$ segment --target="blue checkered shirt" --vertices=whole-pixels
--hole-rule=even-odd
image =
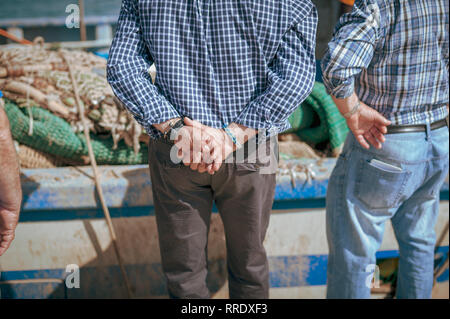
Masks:
[[[112,45],[108,62],[108,80],[115,94],[151,136],[157,137],[162,134],[151,126],[179,116],[187,116],[211,127],[220,128],[233,122],[255,129],[263,129],[271,135],[289,129],[287,118],[311,92],[315,76],[315,40],[317,21],[317,12],[310,0],[254,0],[250,1],[232,0],[123,0],[116,33]],[[152,63],[156,64],[157,76],[154,85],[148,71]]]
[[[324,83],[330,93],[338,98],[345,98],[355,92],[364,103],[376,109],[395,124],[422,124],[439,120],[446,117],[449,94],[449,32],[449,0],[402,0],[398,1],[384,0],[356,0],[353,11],[342,16],[336,28],[334,36],[322,61]]]

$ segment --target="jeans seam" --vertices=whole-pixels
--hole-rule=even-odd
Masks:
[[[336,196],[335,202],[336,212],[339,212],[337,217],[335,213],[333,217],[333,222],[332,224],[334,229],[338,229],[338,221],[340,216],[346,211],[344,202],[344,198],[346,198],[347,188],[348,183],[347,180],[349,167],[347,166],[350,161],[353,153],[353,146],[347,153],[345,158],[343,158],[343,165],[345,165],[343,172],[343,174],[337,177],[337,185],[338,189],[342,190],[344,196]],[[342,237],[333,244],[337,245],[342,242]]]
[[[398,207],[399,205],[399,201],[401,197],[402,197],[407,184],[412,174],[410,171],[408,171],[403,179],[403,181],[398,193],[393,204],[393,207],[389,207],[391,208]]]

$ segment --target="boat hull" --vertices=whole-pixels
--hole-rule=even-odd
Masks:
[[[0,258],[0,289],[2,298],[126,298],[126,291],[106,223],[102,217],[89,169],[60,168],[51,170],[26,170],[22,176],[24,191],[24,206],[14,243],[5,255]],[[304,176],[278,177],[276,196],[265,244],[270,263],[270,298],[324,298],[326,291],[326,274],[328,249],[326,240],[324,198],[329,175],[335,161],[329,160],[319,165],[317,178],[309,183]],[[148,169],[144,166],[101,167],[103,184],[126,267],[135,296],[139,298],[167,298],[166,286],[162,270]],[[215,299],[228,297],[224,230],[219,215],[213,211],[208,248],[209,268],[208,285]],[[382,245],[377,255],[378,259],[398,258],[398,246],[390,223],[388,223]],[[436,230],[439,237],[448,223],[448,188],[444,188]],[[448,268],[438,279],[434,295],[437,298],[448,298]],[[443,256],[448,254],[448,232],[437,251]],[[77,287],[73,264],[79,267],[79,287]]]

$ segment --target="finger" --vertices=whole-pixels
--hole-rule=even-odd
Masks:
[[[222,161],[215,161],[213,165],[213,168],[212,168],[214,172],[220,171],[219,170],[223,163]]]
[[[205,173],[207,170],[207,165],[203,163],[199,165],[198,170],[199,173]]]
[[[212,140],[211,136],[210,136],[207,134],[202,134],[202,139],[203,147],[208,147],[208,149],[210,149],[210,145],[212,145]]]
[[[190,126],[194,126],[193,120],[189,119],[191,118],[185,117],[184,118],[184,124]]]
[[[206,164],[211,164],[213,161],[212,157],[213,149],[209,146],[211,145],[203,145],[202,154],[202,162]]]
[[[189,166],[193,161],[193,153],[191,149],[183,149],[183,157],[182,162],[183,160],[184,165]]]
[[[14,238],[14,234],[7,234],[9,235],[4,235],[0,236],[0,256],[4,254],[10,246],[10,245]]]
[[[177,154],[179,159],[185,159],[191,152],[192,143],[191,132],[188,130],[181,129],[178,134],[176,142],[174,144],[178,149],[178,150]]]
[[[365,139],[374,147],[377,149],[380,149],[381,147],[381,143],[375,138],[371,132],[366,132],[368,133],[364,134]]]
[[[382,148],[382,140],[384,140],[384,138],[381,134],[381,140],[377,138],[377,137],[374,133],[370,132],[369,133],[373,140],[375,144],[372,144],[375,148],[380,149]]]
[[[185,166],[189,166],[191,165],[193,161],[192,160],[192,156],[186,155],[183,158],[183,162]]]
[[[190,126],[201,129],[203,126],[200,122],[193,120],[187,117],[185,117],[184,120],[185,125]]]
[[[356,136],[356,138],[359,143],[362,147],[366,149],[370,149],[370,146],[364,138],[363,135],[360,135]]]
[[[202,147],[205,152],[211,152],[213,148],[217,145],[216,141],[213,136],[212,136],[205,131],[202,131]]]
[[[196,163],[193,163],[190,165],[190,169],[194,171],[197,171],[200,164]]]
[[[382,133],[383,134],[387,134],[388,130],[386,126],[385,125],[381,125],[376,123],[375,125],[376,129]]]
[[[213,161],[213,169],[214,171],[218,171],[220,168],[223,162],[223,152],[222,148],[215,148],[212,153],[211,157]]]
[[[195,126],[192,130],[192,146],[195,151],[200,151],[204,142],[202,131],[200,128],[196,127]]]
[[[223,153],[223,149],[221,148],[219,149],[214,149],[214,152],[212,156],[213,160],[213,168],[212,166],[213,171],[217,172],[220,168],[222,165],[224,160]]]
[[[213,163],[213,162],[217,156],[216,154],[221,147],[213,137],[208,138],[208,143],[203,145],[203,162],[207,164],[209,164]]]
[[[196,164],[200,164],[202,161],[202,154],[201,150],[193,150],[193,154],[192,161],[191,163]]]
[[[382,143],[384,143],[386,140],[385,136],[377,129],[379,128],[373,127],[371,130],[372,135],[379,141]]]
[[[209,166],[208,164],[206,168],[208,173],[208,174],[213,175],[215,174],[215,172],[213,168],[213,164],[209,164]]]
[[[387,120],[384,116],[377,112],[375,120],[378,124],[383,126],[387,126],[391,125],[391,121]]]

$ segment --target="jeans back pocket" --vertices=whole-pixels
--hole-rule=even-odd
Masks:
[[[374,166],[367,159],[361,159],[359,163],[358,162],[357,178],[354,191],[356,198],[370,209],[388,209],[397,207],[404,192],[406,184],[412,172],[401,170],[397,171],[384,169],[378,166]]]

